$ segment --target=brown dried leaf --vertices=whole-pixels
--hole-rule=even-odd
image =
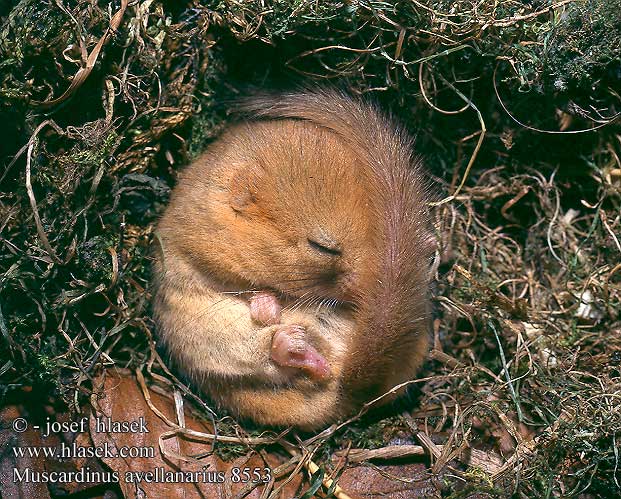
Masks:
[[[152,449],[153,457],[140,456],[131,458],[105,457],[101,460],[119,474],[121,488],[126,499],[132,498],[163,498],[172,499],[232,497],[245,487],[248,483],[231,483],[231,467],[238,466],[239,462],[227,463],[212,455],[193,462],[166,456],[199,456],[211,450],[211,445],[185,436],[163,440],[166,455],[162,454],[159,444],[159,436],[173,428],[155,413],[148,404],[135,378],[105,375],[101,392],[102,396],[97,401],[97,407],[90,420],[91,437],[95,446],[102,447],[106,445],[111,449],[131,448],[136,449]],[[148,395],[153,406],[170,422],[176,422],[175,410],[172,401],[150,389]],[[99,421],[126,422],[141,422],[148,432],[140,431],[122,433],[102,430],[97,424],[97,417]],[[244,467],[263,469],[267,466],[272,469],[282,462],[275,457],[266,464],[261,457],[255,454],[244,459]],[[212,433],[211,429],[185,412],[185,427],[193,431]],[[186,473],[196,473],[191,481],[166,483],[164,475],[180,471]],[[294,497],[300,484],[300,479],[293,481],[281,491],[280,497]],[[260,497],[263,485],[259,485],[245,497],[256,499]],[[141,483],[133,483],[127,478],[142,478]],[[148,472],[153,472],[150,481],[146,480]]]
[[[440,497],[440,493],[430,480],[428,467],[421,463],[386,466],[375,466],[371,467],[363,466],[346,469],[337,483],[354,499],[370,499],[374,498],[391,499],[410,499],[414,497],[426,497],[430,498]]]
[[[0,445],[2,449],[0,456],[0,496],[8,498],[46,499],[52,496],[65,496],[79,493],[82,499],[118,499],[116,484],[105,484],[83,480],[81,478],[95,477],[99,473],[106,471],[96,458],[69,459],[61,457],[61,445],[71,449],[73,444],[79,447],[93,447],[88,433],[59,432],[43,437],[47,430],[47,420],[51,423],[77,421],[68,414],[57,412],[53,407],[41,403],[41,398],[26,396],[21,405],[11,405],[4,408],[0,413]],[[38,449],[41,454],[37,457],[18,457],[13,453],[13,448],[20,448],[24,450],[29,447]],[[21,418],[29,425],[25,432],[14,431],[13,423],[17,418]],[[77,473],[84,473],[79,481],[65,481],[68,475]],[[40,472],[57,473],[48,480],[39,480],[38,476]],[[14,469],[24,477],[24,481],[14,482]],[[54,450],[56,455],[43,456],[42,448]],[[27,469],[31,475],[25,475]]]
[[[14,470],[18,470],[23,473],[28,468],[38,472],[45,471],[46,467],[45,460],[41,457],[16,457],[12,448],[41,445],[42,441],[39,433],[34,430],[30,425],[26,431],[19,433],[13,429],[13,422],[18,418],[23,417],[22,410],[16,406],[6,406],[0,412],[0,492],[2,497],[11,498],[47,499],[51,497],[45,483],[20,481],[14,482]]]

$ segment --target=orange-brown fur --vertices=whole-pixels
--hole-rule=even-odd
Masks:
[[[417,162],[411,156],[411,140],[375,109],[331,91],[317,91],[248,101],[244,110],[259,120],[243,122],[230,128],[206,153],[184,171],[157,230],[161,246],[156,264],[157,287],[155,313],[162,339],[177,362],[221,405],[261,423],[315,428],[336,419],[401,382],[413,377],[427,352],[428,262],[431,252],[425,192]],[[281,323],[304,326],[310,343],[327,359],[332,372],[328,380],[315,380],[275,365],[269,357],[271,339],[278,325],[262,326],[253,322],[248,311],[249,292],[267,290],[276,291],[284,304]],[[311,240],[339,251],[338,255],[323,254],[309,245]]]

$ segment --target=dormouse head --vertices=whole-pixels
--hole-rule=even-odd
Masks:
[[[368,190],[362,175],[363,162],[338,136],[329,130],[301,120],[282,120],[242,124],[230,131],[217,166],[213,169],[208,204],[209,216],[213,231],[209,243],[209,258],[257,288],[272,288],[296,299],[350,301],[354,295],[364,259],[369,258],[371,226]]]

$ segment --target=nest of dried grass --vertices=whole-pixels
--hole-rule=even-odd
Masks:
[[[206,146],[226,122],[227,99],[248,91],[248,85],[283,88],[300,78],[343,85],[353,93],[368,94],[394,112],[414,133],[442,200],[434,209],[442,260],[438,275],[434,351],[417,384],[416,400],[405,402],[399,416],[360,418],[297,445],[320,466],[310,481],[310,496],[327,479],[358,463],[409,455],[427,464],[423,478],[444,477],[432,482],[433,494],[454,497],[610,497],[621,494],[619,443],[621,433],[621,136],[619,126],[621,75],[621,14],[616,3],[592,0],[347,2],[205,2],[117,1],[109,3],[20,0],[0,3],[0,116],[5,135],[0,144],[0,387],[4,408],[20,397],[44,394],[75,408],[86,402],[103,370],[124,367],[143,374],[147,383],[185,392],[187,401],[207,413],[209,408],[169,372],[155,350],[149,309],[150,245],[154,222],[166,201],[178,170]],[[223,442],[218,449],[234,454],[262,452],[262,443],[245,441],[246,430],[228,420],[218,426],[219,434],[238,435],[238,446]],[[300,473],[299,451],[281,473]],[[399,468],[376,468],[404,483]],[[352,451],[336,465],[329,457]],[[411,444],[399,450],[386,445],[394,442]]]

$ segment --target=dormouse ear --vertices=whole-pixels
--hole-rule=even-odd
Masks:
[[[229,200],[231,208],[235,211],[242,214],[249,214],[256,205],[259,199],[259,182],[262,177],[263,169],[258,166],[252,165],[244,165],[238,169],[231,178],[229,188],[230,197]]]

